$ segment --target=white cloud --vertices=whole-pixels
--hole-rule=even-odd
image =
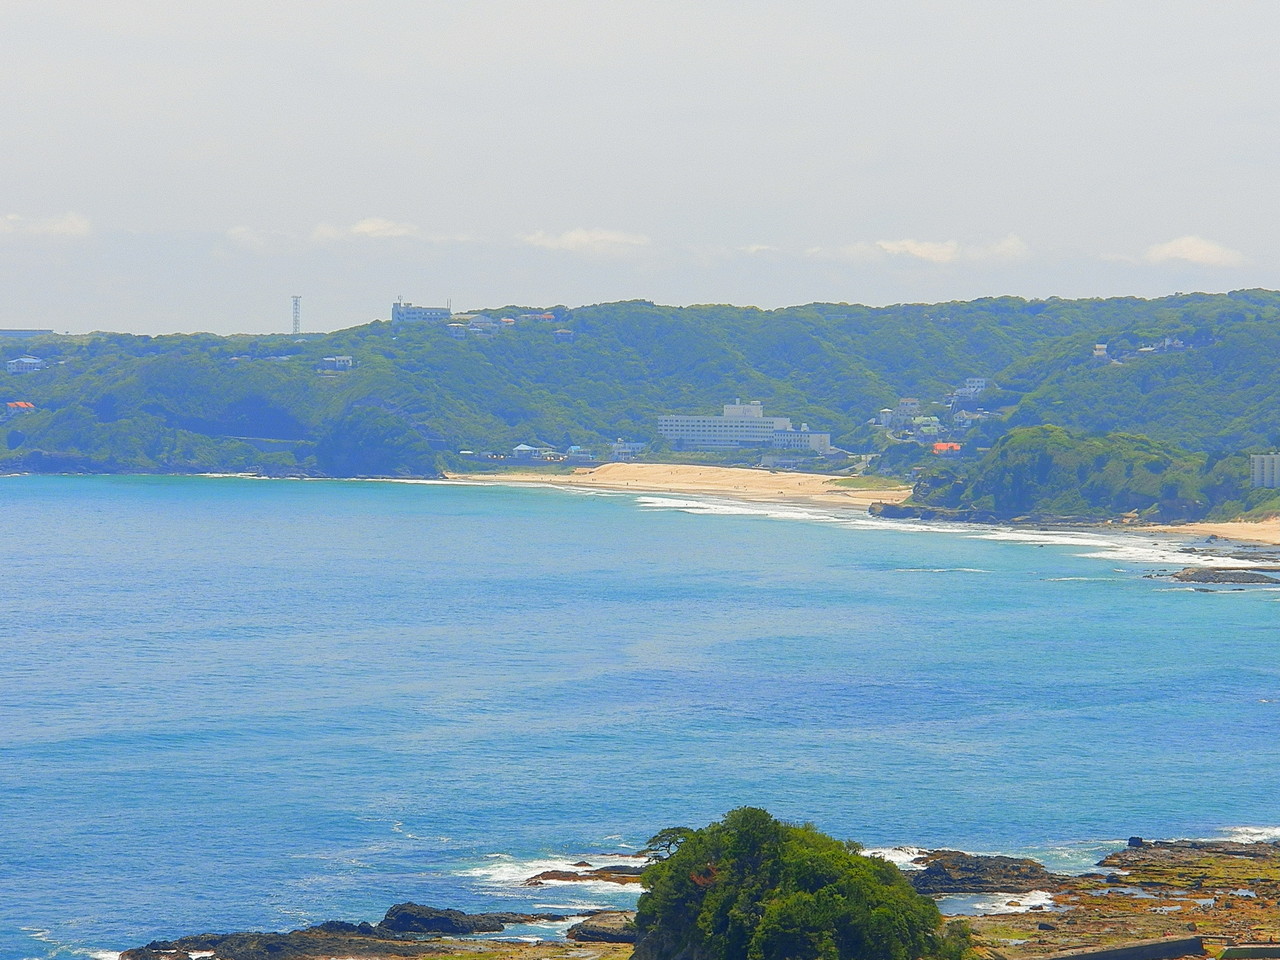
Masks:
[[[350,227],[350,233],[354,235],[373,238],[392,238],[418,235],[419,229],[415,224],[394,221],[379,217],[368,217],[357,222]]]
[[[309,242],[319,244],[335,242],[345,238],[356,237],[378,239],[412,237],[421,238],[421,231],[417,225],[407,222],[400,222],[380,217],[366,217],[345,228],[336,226],[328,222],[320,222],[313,227],[308,236]]]
[[[876,261],[883,259],[884,253],[877,245],[864,241],[837,247],[826,247],[816,246],[805,249],[805,256],[814,259],[843,261],[859,263]]]
[[[527,244],[544,249],[559,250],[588,255],[609,256],[625,255],[649,246],[651,242],[647,236],[610,230],[578,228],[554,235],[541,231],[526,235],[521,238]]]
[[[1029,246],[1013,233],[1002,239],[985,244],[964,244],[954,240],[942,241],[924,241],[913,239],[862,241],[838,247],[812,247],[805,251],[805,255],[812,258],[858,262],[882,261],[886,257],[907,257],[935,264],[955,263],[961,261],[1015,261],[1027,259],[1030,255]]]
[[[1028,245],[1017,235],[1011,233],[1002,239],[986,245],[969,247],[964,248],[966,259],[981,260],[1019,261],[1029,259],[1031,255],[1031,251]]]
[[[956,241],[939,242],[906,239],[902,240],[876,240],[876,247],[892,255],[904,255],[934,263],[943,263],[955,261],[960,258],[960,244]]]
[[[1194,235],[1188,235],[1148,247],[1142,258],[1153,265],[1172,261],[1183,261],[1203,266],[1220,267],[1229,267],[1241,265],[1246,261],[1244,255],[1235,250]]]
[[[778,247],[772,245],[762,244],[753,244],[738,248],[740,251],[749,255],[755,255],[763,253],[772,253],[780,251]]]
[[[61,216],[42,219],[33,219],[12,213],[0,218],[0,233],[70,237],[84,237],[91,233],[91,222],[82,215],[73,212],[69,212]]]

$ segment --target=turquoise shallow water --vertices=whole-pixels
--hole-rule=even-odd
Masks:
[[[1057,866],[1082,868],[1119,837],[1219,836],[1248,826],[1268,836],[1280,822],[1280,669],[1275,590],[1188,591],[1142,575],[1180,564],[1152,538],[925,530],[807,511],[654,496],[588,494],[497,486],[183,478],[14,477],[0,480],[0,614],[0,958],[72,956],[203,930],[284,929],[329,918],[374,919],[403,899],[475,909],[623,904],[633,895],[607,886],[522,888],[516,881],[547,866],[637,846],[661,826],[704,823],[737,805],[753,804],[874,846],[909,844],[1037,854]]]

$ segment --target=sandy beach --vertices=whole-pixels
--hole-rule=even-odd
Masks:
[[[900,502],[910,495],[911,487],[897,486],[879,489],[837,485],[836,481],[848,479],[830,475],[713,466],[639,463],[607,463],[598,466],[578,468],[569,474],[550,474],[531,471],[477,474],[449,474],[449,478],[564,486],[581,486],[623,491],[693,494],[755,500],[816,503],[865,509],[873,502]]]
[[[1210,523],[1193,523],[1150,528],[1160,531],[1185,536],[1212,536],[1235,541],[1273,545],[1280,545],[1280,517],[1261,521],[1237,521]]]

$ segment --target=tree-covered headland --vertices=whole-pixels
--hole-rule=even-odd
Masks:
[[[645,870],[636,920],[639,936],[634,960],[913,960],[924,957],[960,960],[969,952],[969,937],[962,924],[944,928],[934,901],[915,892],[893,863],[862,855],[857,844],[838,841],[810,826],[781,823],[762,809],[742,807],[700,830],[672,829],[659,834],[650,845],[654,862]]]
[[[548,310],[514,307],[484,310],[489,327],[378,321],[324,335],[215,336],[199,334],[152,337],[105,333],[12,340],[0,338],[7,360],[27,353],[43,360],[43,370],[0,375],[0,470],[66,472],[231,472],[315,476],[425,476],[462,464],[459,451],[504,455],[520,443],[606,456],[615,439],[644,444],[643,457],[756,463],[759,450],[711,455],[675,449],[657,434],[657,417],[667,413],[712,414],[736,397],[763,401],[768,412],[831,434],[837,447],[872,459],[872,471],[920,480],[923,504],[1003,517],[1045,513],[1098,517],[1128,513],[1174,520],[1280,509],[1270,492],[1250,488],[1247,454],[1280,449],[1280,411],[1273,384],[1280,382],[1280,293],[1253,290],[1155,299],[1031,300],[1012,298],[881,307],[823,303],[769,310],[715,304],[678,308],[637,301]],[[917,402],[920,416],[905,428],[876,422],[907,397]],[[988,384],[977,396],[959,397],[956,389],[974,377]]]

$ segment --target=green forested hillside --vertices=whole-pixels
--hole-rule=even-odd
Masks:
[[[421,475],[435,472],[440,457],[460,449],[501,450],[528,441],[599,448],[612,439],[656,441],[656,419],[664,413],[715,413],[732,398],[763,400],[768,411],[831,433],[835,444],[856,452],[886,451],[884,469],[907,469],[929,459],[926,446],[890,443],[866,421],[905,394],[936,402],[967,377],[988,377],[997,385],[982,398],[993,414],[966,441],[957,471],[977,470],[986,448],[1010,428],[1053,424],[1081,433],[1125,432],[1214,457],[1280,444],[1280,412],[1273,401],[1280,354],[1280,293],[1244,290],[1232,294],[1139,299],[1029,301],[1013,298],[877,308],[843,304],[813,304],[777,310],[715,305],[674,308],[638,301],[551,310],[545,317],[523,318],[489,335],[455,335],[443,324],[393,326],[382,321],[325,335],[220,337],[204,334],[147,337],[107,334],[6,342],[7,359],[28,352],[48,362],[45,370],[0,379],[0,399],[36,405],[1,424],[0,468],[29,470],[226,471],[326,475]],[[324,357],[348,355],[355,361],[349,371],[318,371]],[[530,310],[513,307],[483,311],[490,317],[519,317]],[[1093,356],[1096,342],[1109,345],[1105,360]]]
[[[920,504],[956,509],[966,514],[1002,519],[1031,516],[1093,520],[1128,515],[1160,521],[1231,517],[1265,504],[1276,504],[1278,491],[1251,488],[1243,456],[1220,458],[1128,434],[1081,434],[1055,426],[1012,428],[977,462],[960,469],[941,468],[933,470],[918,484],[913,499]]]

